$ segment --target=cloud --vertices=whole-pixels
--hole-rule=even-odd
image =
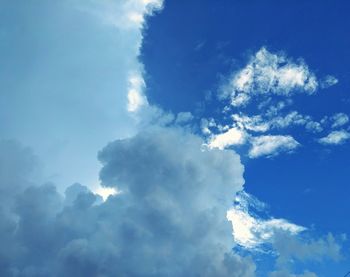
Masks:
[[[161,10],[163,0],[62,0],[50,5],[48,1],[39,1],[34,5],[19,6],[11,1],[4,2],[1,9],[9,15],[5,23],[6,32],[4,40],[14,42],[13,46],[5,46],[1,51],[4,68],[10,68],[6,75],[0,75],[1,90],[0,101],[2,138],[14,138],[31,147],[43,160],[45,175],[63,191],[70,183],[79,182],[95,188],[99,185],[98,174],[100,165],[96,159],[96,155],[106,142],[116,138],[130,136],[137,131],[136,112],[148,103],[145,94],[144,70],[142,62],[139,58],[143,39],[143,33],[148,17]],[[14,21],[21,26],[26,26],[26,30],[17,30]],[[36,52],[35,64],[28,62]],[[39,44],[46,51],[38,51]],[[14,80],[9,83],[7,75]],[[75,170],[82,167],[86,170]],[[21,16],[24,11],[26,17]]]
[[[277,136],[269,135],[263,135],[265,136],[260,136],[252,138],[251,141],[252,146],[251,147],[248,154],[250,158],[256,158],[262,156],[273,156],[278,154],[281,152],[289,152],[296,148],[300,145],[293,137],[289,136],[275,135]]]
[[[303,115],[296,111],[292,111],[284,115],[277,114],[272,116],[261,115],[249,116],[243,113],[239,114],[234,114],[230,117],[232,117],[233,125],[235,125],[241,129],[244,129],[248,131],[259,132],[264,133],[272,129],[284,129],[293,126],[305,126],[306,129],[315,132],[320,132],[323,130],[322,125],[318,122],[312,120],[311,116]]]
[[[323,88],[327,88],[334,85],[338,83],[338,79],[337,79],[333,76],[329,75],[327,76],[321,80],[321,87]]]
[[[305,126],[307,130],[311,130],[314,131],[319,132],[323,130],[320,123],[313,121],[311,117],[309,116],[303,115],[297,112],[298,111],[293,111],[286,114],[288,115],[282,116],[278,116],[274,117],[269,121],[269,125],[273,128],[281,129],[289,127],[294,125],[295,126]]]
[[[188,112],[181,112],[179,113],[178,113],[176,117],[176,121],[174,121],[178,124],[184,124],[188,123],[192,121],[194,117],[193,117],[192,113]]]
[[[212,138],[209,143],[209,147],[214,148],[223,149],[229,146],[243,144],[246,140],[246,136],[245,132],[238,128],[231,128],[225,132],[212,137]]]
[[[345,238],[337,239],[331,234],[315,238],[313,234],[305,227],[292,223],[285,219],[279,219],[269,216],[268,211],[268,206],[251,195],[243,191],[237,194],[234,202],[234,206],[227,212],[227,217],[232,223],[233,231],[233,235],[238,245],[245,250],[250,252],[257,253],[260,257],[265,254],[265,258],[276,256],[274,269],[270,267],[268,276],[277,277],[277,276],[286,277],[317,276],[316,274],[305,270],[309,262],[318,263],[326,261],[340,261],[343,257],[341,252],[342,242]],[[304,273],[297,274],[293,274],[294,269],[305,269]]]
[[[301,92],[311,94],[315,92],[319,85],[315,75],[311,72],[306,64],[302,61],[294,62],[284,54],[275,54],[270,52],[263,46],[255,55],[251,57],[249,63],[241,70],[233,74],[228,83],[222,88],[222,98],[230,97],[231,101],[231,105],[236,107],[245,105],[249,103],[253,97],[257,96],[266,97],[272,94],[278,95],[289,96],[297,92]],[[328,77],[328,84],[332,83],[331,77]]]
[[[77,4],[77,6],[80,10],[88,12],[96,16],[107,24],[112,25],[117,28],[127,30],[138,29],[142,28],[145,21],[146,16],[152,15],[153,13],[162,9],[163,5],[163,0],[120,0],[116,1],[110,0],[97,1],[93,0],[89,0],[82,4]]]
[[[333,131],[330,133],[325,137],[318,139],[319,143],[327,145],[337,145],[345,143],[346,141],[350,139],[350,133],[344,130],[340,130],[338,131]]]
[[[312,272],[306,271],[301,274],[295,274],[291,273],[286,270],[283,270],[279,271],[270,272],[269,277],[317,277],[317,275],[316,274]]]
[[[248,131],[261,132],[266,132],[270,127],[270,123],[268,122],[264,122],[261,116],[260,115],[254,116],[249,116],[241,114],[234,114],[230,117],[232,117],[234,124],[238,126],[240,129],[244,129]]]
[[[302,113],[292,108],[293,102],[292,97],[299,93],[307,95],[314,94],[319,89],[323,89],[336,84],[338,80],[330,75],[318,80],[303,60],[299,59],[295,61],[282,52],[276,53],[270,52],[263,47],[251,57],[247,65],[230,76],[219,92],[219,98],[225,105],[222,111],[224,119],[202,119],[201,124],[202,133],[207,137],[209,146],[221,149],[229,147],[235,147],[246,144],[251,145],[248,156],[252,158],[275,155],[295,149],[301,144],[288,133],[292,128],[301,128],[310,133],[320,133],[330,128],[338,128],[348,123],[349,119],[345,113],[337,113],[332,118],[326,117],[319,120],[310,115]],[[283,134],[278,134],[279,130],[284,130]],[[229,98],[230,104],[225,103]],[[231,122],[226,121],[229,117]],[[222,126],[220,121],[225,122]],[[320,142],[326,140],[321,138]]]
[[[212,120],[212,118],[208,120],[208,119],[203,118],[202,120],[201,118],[200,126],[202,133],[206,135],[209,135],[213,132],[209,128],[216,127],[216,123],[215,122],[213,118]]]
[[[23,191],[27,187],[33,184],[40,179],[40,163],[38,158],[29,147],[22,146],[18,141],[12,140],[0,140],[0,179],[1,183],[0,190],[0,200],[1,204],[5,209],[12,208],[14,196],[19,192]]]
[[[341,253],[341,241],[337,241],[333,235],[329,234],[326,236],[318,238],[311,238],[307,236],[290,236],[287,234],[282,232],[275,235],[273,243],[274,250],[278,253],[276,264],[276,271],[271,272],[268,276],[294,277],[306,276],[308,277],[319,276],[314,273],[306,270],[301,274],[293,274],[292,272],[301,265],[306,265],[310,262],[317,263],[327,263],[331,261],[339,262],[343,257]]]
[[[146,97],[143,92],[143,91],[145,87],[145,83],[142,76],[139,75],[139,73],[137,73],[129,76],[129,87],[127,96],[128,100],[127,108],[129,112],[135,112],[139,110],[142,106],[147,105],[148,105],[148,102]]]
[[[255,265],[251,258],[237,255],[232,250],[234,243],[231,226],[226,217],[226,211],[230,207],[235,194],[243,188],[243,168],[239,156],[232,151],[204,150],[200,147],[204,142],[197,136],[178,128],[167,128],[155,127],[130,138],[111,142],[100,152],[99,157],[103,165],[101,172],[101,180],[106,187],[115,188],[122,192],[110,197],[104,202],[87,188],[78,184],[74,184],[66,190],[65,196],[60,195],[53,184],[35,185],[30,184],[2,197],[11,198],[14,204],[10,210],[6,209],[4,203],[0,202],[0,244],[1,276],[136,276],[226,276],[251,277],[255,275]],[[5,155],[25,162],[11,164],[11,176],[0,175],[0,189],[6,187],[8,178],[14,178],[29,166],[30,156],[16,146]]]
[[[333,115],[331,119],[333,121],[332,128],[337,128],[342,126],[348,123],[349,122],[349,118],[346,114],[342,113],[338,113],[334,115]]]
[[[232,222],[233,234],[235,240],[238,244],[246,249],[253,250],[259,250],[265,243],[270,243],[276,233],[283,231],[291,235],[295,235],[307,229],[292,223],[291,223],[284,219],[269,218],[265,219],[260,218],[251,214],[250,210],[253,208],[261,211],[265,211],[265,204],[261,202],[252,196],[244,192],[242,192],[236,196],[234,207],[227,212],[227,219]]]

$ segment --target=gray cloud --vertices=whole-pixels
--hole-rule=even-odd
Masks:
[[[269,276],[270,277],[317,277],[317,275],[316,274],[312,272],[306,271],[304,273],[300,274],[294,274],[289,272],[285,270],[280,270],[282,271],[275,271],[270,273]]]
[[[319,263],[334,261],[339,262],[343,257],[341,251],[341,241],[336,239],[330,232],[326,237],[313,238],[306,235],[292,236],[286,232],[279,232],[274,235],[272,243],[273,248],[277,255],[275,267],[276,271],[270,272],[269,277],[317,277],[316,273],[305,270],[304,273],[298,274],[292,273],[298,264],[302,264],[304,269],[308,262]]]
[[[60,195],[53,184],[18,186],[22,188],[4,196],[13,202],[12,209],[4,209],[4,205],[0,204],[0,242],[2,246],[0,250],[0,276],[203,276],[226,276],[249,277],[254,276],[255,266],[251,258],[239,256],[233,253],[232,249],[234,245],[230,223],[226,220],[226,213],[236,192],[242,189],[244,181],[243,176],[243,168],[238,155],[231,151],[209,151],[201,150],[201,139],[182,130],[173,128],[150,129],[130,139],[120,140],[111,143],[100,152],[99,157],[103,165],[101,179],[104,185],[116,187],[123,193],[110,197],[101,204],[101,200],[84,186],[75,184],[67,189],[65,196]],[[14,175],[25,170],[31,171],[29,162],[14,162],[9,169]],[[30,154],[21,152],[17,146],[8,156],[17,156],[20,161],[30,159]],[[8,176],[1,175],[0,183],[1,189],[6,189]]]
[[[275,248],[279,253],[279,257],[277,263],[283,267],[287,264],[292,260],[296,260],[304,262],[309,261],[315,261],[320,262],[325,260],[329,260],[338,261],[342,258],[341,253],[341,245],[337,242],[332,234],[328,234],[326,237],[317,239],[305,238],[291,237],[283,233],[280,233],[275,236],[273,244]]]

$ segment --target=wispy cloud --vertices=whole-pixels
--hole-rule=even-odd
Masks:
[[[300,145],[293,137],[289,136],[285,136],[279,135],[275,136],[271,135],[263,135],[265,136],[260,136],[252,138],[251,141],[252,146],[251,147],[248,154],[250,158],[256,158],[262,156],[274,156],[282,152],[289,152],[296,148]]]
[[[271,268],[268,276],[274,277],[281,276],[300,276],[316,276],[315,274],[306,270],[300,275],[293,274],[295,264],[300,262],[305,266],[306,262],[314,261],[320,262],[326,260],[339,261],[342,257],[342,247],[343,237],[336,238],[331,234],[319,237],[312,235],[310,231],[305,227],[293,223],[283,218],[274,218],[268,215],[267,210],[267,205],[246,192],[239,192],[236,197],[233,208],[228,211],[227,217],[232,223],[234,238],[239,247],[254,253],[276,256],[275,265],[275,269]]]
[[[326,136],[318,140],[321,144],[332,145],[337,145],[341,144],[350,139],[350,134],[348,131],[344,130],[341,130],[337,131],[333,131]]]
[[[295,235],[307,229],[292,223],[291,223],[284,219],[280,219],[272,218],[264,219],[254,216],[250,212],[250,208],[257,208],[263,210],[265,209],[265,205],[254,197],[244,192],[242,192],[236,196],[234,207],[228,211],[227,216],[228,220],[232,222],[233,230],[233,235],[236,243],[247,249],[254,250],[259,250],[262,245],[267,243],[271,243],[271,240],[276,232],[283,231]]]
[[[254,95],[259,95],[263,97],[273,94],[278,95],[289,96],[297,92],[301,92],[311,94],[317,90],[319,84],[315,75],[311,72],[306,64],[301,60],[295,62],[283,54],[273,54],[263,47],[253,56],[248,64],[241,70],[233,74],[228,83],[222,89],[222,97],[231,97],[231,105],[236,106],[247,105]],[[333,79],[328,81],[330,85]]]
[[[269,157],[291,151],[301,145],[295,138],[287,133],[293,128],[303,128],[309,135],[322,134],[331,128],[335,129],[349,124],[349,116],[344,113],[337,113],[331,116],[326,116],[321,119],[316,119],[310,115],[301,113],[293,107],[293,98],[296,94],[315,95],[318,89],[324,89],[339,82],[334,76],[328,75],[319,80],[302,59],[294,60],[283,53],[271,53],[263,46],[257,53],[250,57],[248,64],[243,68],[233,73],[222,87],[219,95],[221,101],[226,104],[222,111],[226,122],[222,126],[219,119],[202,119],[202,131],[208,138],[208,144],[212,147],[223,149],[229,147],[235,147],[245,144],[249,145],[248,157],[253,158],[264,156]],[[339,144],[347,139],[346,133],[338,131],[319,140],[322,144]],[[228,117],[232,122],[227,123]]]
[[[333,121],[332,128],[337,128],[342,126],[348,123],[349,122],[349,118],[348,115],[347,115],[343,113],[338,113],[334,115],[333,115],[331,119]]]

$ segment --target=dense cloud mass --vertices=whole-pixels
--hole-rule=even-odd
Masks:
[[[202,142],[200,138],[175,128],[158,128],[141,133],[133,138],[112,142],[99,153],[99,158],[103,165],[101,180],[105,186],[116,187],[123,192],[103,202],[83,185],[75,184],[68,188],[64,197],[60,195],[53,184],[34,186],[18,177],[23,172],[31,170],[31,163],[27,163],[28,155],[18,145],[11,150],[0,152],[2,165],[9,157],[17,156],[18,162],[6,164],[13,167],[0,172],[1,197],[13,202],[11,206],[2,201],[0,205],[0,276],[238,276],[254,276],[255,266],[250,258],[238,256],[232,252],[233,242],[231,225],[226,218],[226,213],[232,202],[233,197],[243,186],[243,168],[238,155],[231,151],[209,150],[201,149]],[[13,187],[16,193],[8,193]]]

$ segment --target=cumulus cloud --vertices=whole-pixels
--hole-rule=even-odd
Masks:
[[[231,105],[238,107],[249,103],[253,96],[261,95],[266,97],[272,94],[279,95],[289,96],[297,92],[303,92],[309,94],[311,94],[315,92],[319,85],[316,76],[311,72],[306,64],[302,61],[294,62],[284,54],[276,54],[269,52],[266,48],[262,47],[254,56],[252,56],[248,64],[241,70],[233,74],[228,84],[223,87],[222,92],[223,97],[230,97],[231,101]],[[330,78],[328,84],[332,83]]]
[[[18,141],[12,140],[0,140],[0,178],[1,182],[0,191],[0,201],[2,206],[6,209],[12,207],[15,194],[38,181],[39,169],[39,162],[38,158],[29,147],[22,146]]]
[[[263,218],[255,215],[247,208],[252,206],[263,211],[267,206],[243,191],[243,166],[238,155],[234,151],[202,148],[203,140],[186,129],[178,127],[163,127],[159,125],[146,128],[136,136],[111,142],[98,155],[103,166],[100,175],[103,185],[118,192],[104,201],[82,184],[74,184],[66,189],[64,197],[58,193],[54,185],[49,183],[38,186],[28,181],[34,166],[32,151],[15,143],[4,142],[3,147],[6,151],[0,151],[0,161],[13,160],[0,175],[0,190],[5,191],[13,185],[17,190],[1,195],[0,207],[0,244],[5,247],[0,249],[0,276],[120,276],[220,276],[255,277],[257,265],[249,255],[243,255],[233,249],[237,244],[253,252],[262,245],[268,244],[277,257],[276,275],[291,260],[308,260],[340,259],[340,246],[332,235],[317,239],[298,237],[306,229],[285,219]]]
[[[238,155],[232,151],[204,150],[200,147],[204,142],[198,137],[176,128],[157,128],[146,131],[128,139],[114,141],[106,146],[99,154],[99,158],[102,163],[101,180],[106,187],[116,188],[122,192],[109,198],[103,202],[87,188],[78,184],[74,184],[66,190],[65,196],[61,196],[52,184],[37,186],[30,184],[15,191],[15,195],[4,195],[14,202],[13,208],[6,210],[3,202],[0,203],[0,239],[2,247],[0,251],[0,276],[7,276],[185,276],[226,276],[251,277],[255,275],[255,265],[251,258],[237,255],[231,251],[234,244],[230,223],[226,220],[226,213],[236,193],[243,189],[243,168]],[[12,163],[11,177],[1,175],[0,185],[2,189],[7,186],[6,178],[15,178],[17,173],[30,168],[29,163]],[[14,146],[14,150],[3,155],[10,157],[22,151]],[[32,159],[21,155],[18,159]]]
[[[326,136],[322,138],[318,139],[319,143],[327,145],[338,145],[343,143],[350,139],[350,134],[348,131],[344,130],[340,130],[338,131],[333,131]]]
[[[296,148],[300,145],[293,137],[289,136],[275,135],[277,136],[269,135],[263,135],[265,136],[260,136],[252,138],[251,142],[252,144],[248,154],[252,158],[256,158],[262,156],[272,156],[276,155],[281,152],[289,152]]]

